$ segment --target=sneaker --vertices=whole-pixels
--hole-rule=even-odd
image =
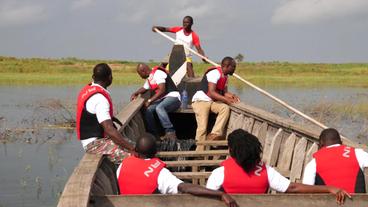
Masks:
[[[168,132],[162,137],[160,138],[163,140],[177,140],[177,137],[175,131],[173,132]]]
[[[211,133],[207,135],[206,140],[209,141],[226,140],[225,139],[225,137],[224,136],[212,133]]]

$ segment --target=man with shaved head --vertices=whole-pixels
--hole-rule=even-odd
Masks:
[[[215,190],[210,190],[198,185],[196,185],[185,183],[179,179],[168,170],[165,163],[159,159],[155,157],[157,151],[156,146],[156,140],[151,134],[145,134],[136,141],[136,148],[137,156],[130,156],[123,160],[117,171],[117,175],[120,192],[121,195],[144,194],[151,194],[155,193],[168,194],[188,193],[199,196],[203,196],[217,198],[222,200],[229,206],[234,207],[238,206],[235,200],[225,193]]]
[[[180,94],[176,86],[171,78],[168,74],[165,68],[160,66],[156,66],[151,69],[145,64],[141,63],[137,65],[137,72],[142,79],[146,79],[145,83],[142,87],[132,94],[131,100],[135,99],[139,94],[142,94],[149,90],[154,93],[145,103],[146,112],[145,110],[146,129],[157,137],[159,137],[160,134],[158,126],[156,124],[155,113],[165,131],[165,135],[162,139],[175,140],[176,138],[176,133],[173,125],[169,117],[168,113],[175,111],[179,108],[181,104],[180,99]]]
[[[230,115],[230,109],[228,105],[239,102],[239,97],[229,92],[227,86],[228,76],[233,74],[236,68],[236,63],[234,59],[230,57],[224,57],[221,63],[221,66],[209,68],[205,73],[201,81],[200,90],[195,93],[192,99],[192,106],[196,116],[197,126],[196,135],[195,139],[198,141],[226,139],[223,137],[224,129]],[[216,113],[217,115],[216,121],[211,133],[206,136],[207,132],[208,119],[210,112]],[[197,150],[203,150],[204,146],[197,146]]]
[[[360,149],[355,149],[355,148],[343,145],[338,130],[331,128],[329,128],[322,131],[320,135],[319,145],[319,149],[313,156],[313,158],[306,166],[304,171],[303,184],[328,185],[332,185],[343,189],[350,193],[365,193],[364,167],[368,167],[368,153]]]
[[[108,154],[108,158],[115,163],[120,163],[124,157],[133,152],[134,148],[116,129],[113,124],[113,106],[110,94],[107,90],[107,87],[111,85],[112,81],[112,72],[110,67],[104,63],[99,63],[93,69],[93,74],[92,76],[93,82],[85,86],[80,92],[78,96],[76,120],[77,135],[82,144],[85,151],[90,153],[103,154]]]

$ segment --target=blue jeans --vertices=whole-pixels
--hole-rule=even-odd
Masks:
[[[165,132],[175,132],[173,125],[170,120],[168,114],[168,112],[172,112],[177,110],[180,106],[181,104],[180,100],[176,97],[167,97],[157,101],[153,102],[146,110],[145,112],[145,116],[147,127],[147,131],[157,136],[159,135],[159,131],[157,127],[155,118],[154,114],[156,113],[159,119],[162,126],[165,130]]]

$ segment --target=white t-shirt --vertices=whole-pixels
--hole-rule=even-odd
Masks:
[[[268,177],[268,181],[271,189],[275,190],[279,192],[286,192],[290,184],[290,180],[289,180],[276,171],[275,169],[267,165],[266,164],[266,168]],[[222,187],[224,180],[224,167],[222,166],[223,167],[216,168],[211,174],[207,182],[207,183],[206,187],[213,190],[218,190]]]
[[[315,184],[316,170],[316,160],[313,158],[306,166],[304,170],[303,180],[302,183],[305,184],[313,185]],[[355,152],[357,160],[361,169],[364,170],[365,167],[368,167],[368,153],[361,149],[355,149]],[[327,148],[336,147],[340,146],[340,144],[337,144],[333,145],[327,146]]]
[[[177,194],[178,192],[178,185],[181,183],[183,183],[183,181],[179,179],[174,175],[166,168],[163,168],[160,172],[158,176],[157,183],[158,181],[158,189],[161,194]],[[120,170],[122,166],[122,164],[121,163],[119,167],[117,170],[117,178],[119,178]]]
[[[164,72],[160,70],[156,70],[156,71],[153,76],[151,83],[161,84],[166,82],[167,74]],[[165,95],[164,97],[177,97],[180,101],[180,93],[177,91],[172,91]],[[147,79],[142,87],[149,91],[150,88],[150,86]]]
[[[213,69],[215,70],[212,70],[206,74],[207,81],[212,83],[217,84],[217,83],[221,77],[221,76],[220,72],[216,69]],[[194,95],[192,99],[192,102],[199,101],[213,101],[210,97],[205,94],[202,90],[198,90]]]
[[[101,123],[106,120],[111,119],[110,112],[110,105],[106,97],[99,93],[92,95],[86,102],[86,109],[89,113],[94,114],[96,114],[98,122]],[[97,137],[92,137],[87,139],[81,140],[82,145],[85,150],[86,146],[93,141],[97,139]],[[100,87],[108,93],[110,93],[108,91],[98,84],[92,83],[92,86],[96,86]]]

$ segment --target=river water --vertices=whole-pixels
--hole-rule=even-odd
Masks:
[[[83,155],[81,145],[76,139],[74,130],[69,121],[74,120],[76,95],[80,87],[1,87],[0,89],[0,181],[0,207],[45,206],[56,206],[58,198],[68,178]],[[359,110],[353,107],[364,106],[368,101],[368,91],[362,88],[267,88],[268,91],[299,109],[323,121],[327,125],[338,128],[344,135],[364,144],[368,144],[367,131],[367,114],[364,108]],[[232,88],[231,90],[240,95],[242,101],[285,117],[291,117],[300,122],[306,124],[303,120],[296,117],[291,113],[253,90],[248,88]],[[127,103],[130,95],[138,86],[132,86],[116,87],[112,86],[111,91],[115,109],[119,109]]]

